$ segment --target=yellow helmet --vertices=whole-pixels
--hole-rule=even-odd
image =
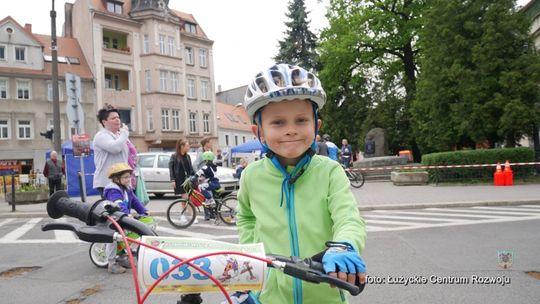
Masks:
[[[133,171],[133,169],[126,163],[115,163],[109,168],[108,173],[108,177],[110,178],[115,175],[119,175],[125,172],[129,172],[132,173]]]

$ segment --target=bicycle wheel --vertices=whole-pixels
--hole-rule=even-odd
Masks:
[[[189,227],[195,220],[197,215],[196,208],[189,202],[184,199],[173,201],[168,208],[166,213],[168,222],[173,226],[177,228],[182,229]]]
[[[348,171],[348,175],[350,182],[353,187],[358,188],[362,187],[365,181],[363,174],[360,172],[358,172]]]
[[[89,253],[90,259],[94,265],[100,268],[107,268],[108,264],[108,260],[106,252],[106,243],[91,243],[91,244],[89,248]]]
[[[236,195],[232,194],[223,198],[217,207],[218,209],[217,211],[220,219],[226,224],[231,226],[236,225],[237,218],[237,214],[238,200]]]

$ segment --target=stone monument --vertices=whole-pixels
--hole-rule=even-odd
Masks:
[[[388,155],[388,147],[385,130],[381,128],[374,128],[369,131],[366,135],[365,140],[365,144],[364,157],[368,158],[373,157],[379,157]]]

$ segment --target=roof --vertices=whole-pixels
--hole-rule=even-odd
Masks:
[[[244,131],[251,131],[251,125],[250,120],[248,114],[243,106],[239,106],[231,105],[220,102],[216,102],[217,122],[219,128],[224,129],[230,129]]]
[[[58,56],[79,58],[80,63],[79,65],[73,64],[58,64],[58,72],[61,77],[67,72],[75,73],[82,78],[93,79],[93,75],[90,69],[78,42],[76,38],[57,37]],[[43,52],[47,55],[51,55],[50,44],[51,46],[51,36],[35,34],[37,38],[44,46]],[[45,62],[45,69],[46,73],[52,74],[52,62]]]
[[[107,0],[91,0],[91,7],[95,10],[113,15],[120,15],[118,14],[112,13],[107,10],[106,4]],[[123,8],[121,16],[125,17],[126,18],[130,18],[129,13],[131,10],[131,0],[126,0],[124,1],[118,1],[123,3]]]
[[[12,21],[14,23],[22,30],[28,34],[28,36],[37,42],[39,42],[31,31],[30,29],[25,26],[24,27],[20,25],[17,21],[10,16],[8,16],[1,20],[0,19],[0,24],[2,24],[8,21]]]
[[[66,72],[74,73],[85,79],[93,79],[93,75],[83,54],[78,42],[75,38],[57,37],[58,57],[74,57],[79,59],[80,64],[72,64],[58,63],[58,73],[59,77],[63,77]],[[43,76],[52,76],[52,62],[44,62],[44,69],[40,70],[28,69],[21,68],[1,67],[0,72],[2,73]],[[27,27],[23,27],[24,31],[33,39],[41,45],[43,54],[51,56],[50,44],[51,46],[51,36],[32,33]],[[10,19],[15,23],[20,26],[14,19],[8,16],[1,21],[2,24],[6,19]]]
[[[198,23],[195,18],[192,14],[185,13],[174,9],[170,9],[172,13],[173,13],[181,19],[182,23],[187,22],[191,23],[196,25],[197,29],[197,32],[195,36],[206,39],[209,39],[206,35],[202,29],[202,28]],[[183,32],[181,33],[193,35],[192,33],[187,33],[183,27],[181,30]]]

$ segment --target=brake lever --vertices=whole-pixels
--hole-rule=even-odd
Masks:
[[[79,224],[69,223],[58,223],[53,222],[42,225],[41,229],[42,231],[59,230],[66,230],[73,231],[77,236],[80,240],[88,242],[105,243],[113,243],[115,231],[111,229],[107,223],[100,223],[94,226],[83,225]]]
[[[274,261],[269,266],[280,270],[287,274],[300,279],[317,284],[321,283],[326,283],[331,284],[341,289],[347,290],[351,295],[355,296],[359,294],[363,291],[365,284],[359,284],[358,279],[357,280],[358,285],[352,284],[348,282],[329,275],[325,273],[322,264],[311,259],[303,259],[296,257],[286,257],[274,255],[268,255],[267,257]]]

